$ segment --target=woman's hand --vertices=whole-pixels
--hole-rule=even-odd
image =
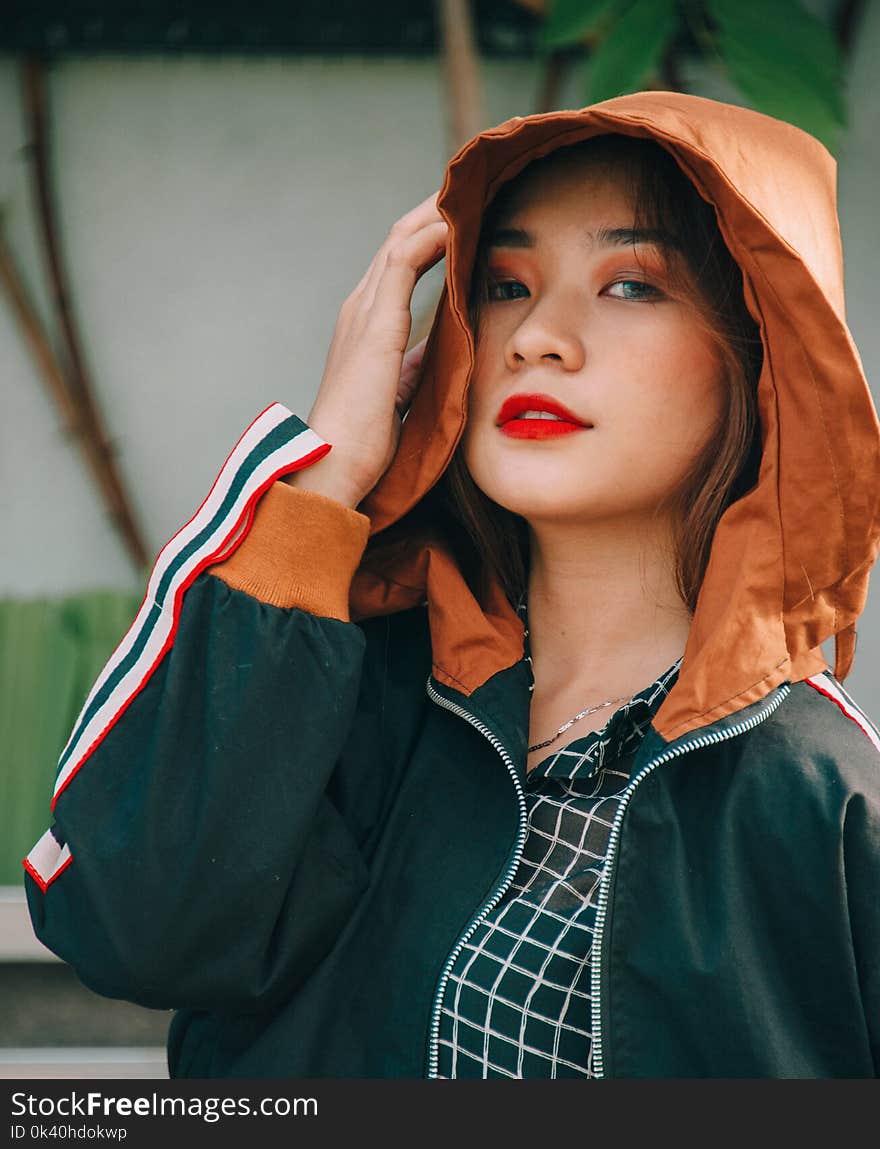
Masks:
[[[309,427],[332,444],[334,450],[314,465],[285,479],[290,485],[322,493],[354,508],[359,504],[391,464],[399,442],[402,419],[418,385],[425,340],[406,352],[412,324],[410,305],[418,278],[444,256],[448,229],[436,207],[437,192],[396,222],[353,293],[346,299],[339,314],[319,391],[308,418]]]

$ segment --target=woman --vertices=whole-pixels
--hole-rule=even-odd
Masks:
[[[642,93],[578,111],[513,121],[471,142],[451,163],[443,191],[400,220],[342,311],[308,427],[276,404],[249,427],[196,516],[160,554],[142,610],[90,696],[59,764],[54,826],[29,855],[27,885],[36,932],[99,992],[177,1011],[169,1041],[174,1076],[873,1077],[880,1065],[879,736],[842,688],[877,546],[877,421],[844,320],[831,157],[799,130],[748,111],[671,93]],[[414,282],[445,253],[448,281],[426,349],[405,357]],[[836,674],[828,673],[820,644],[837,637]]]

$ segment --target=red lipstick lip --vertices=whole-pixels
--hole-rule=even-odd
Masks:
[[[544,411],[579,427],[588,427],[593,426],[581,420],[558,401],[551,397],[543,394],[516,394],[508,398],[501,407],[496,418],[496,424],[500,427],[526,411]]]

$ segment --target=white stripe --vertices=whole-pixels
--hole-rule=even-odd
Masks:
[[[302,433],[267,457],[248,478],[236,500],[211,534],[178,570],[168,585],[161,607],[162,611],[137,661],[120,681],[77,738],[76,746],[56,781],[55,792],[59,791],[92,745],[100,736],[125,703],[142,683],[166,642],[175,622],[173,607],[177,590],[201,561],[221,545],[223,537],[240,518],[257,488],[274,473],[306,456],[324,443],[312,431]],[[123,643],[111,659],[89,696],[81,714],[85,711],[100,686],[124,658],[144,627],[146,618],[153,608],[153,600],[149,597],[144,602],[132,627]],[[227,492],[235,477],[235,473],[225,476],[223,487]],[[212,515],[199,513],[202,529]],[[166,570],[174,558],[171,554],[163,565]],[[197,529],[186,533],[187,542],[196,533]],[[154,590],[158,581],[151,577],[150,585]]]
[[[51,831],[47,830],[41,837],[27,856],[27,861],[47,885],[51,882],[54,877],[70,858],[71,853],[68,845],[60,846]]]
[[[225,561],[235,551],[252,524],[252,520],[251,516],[245,516],[236,530],[230,536],[227,540],[222,551],[216,555],[215,562],[219,563]]]
[[[272,404],[247,430],[236,445],[221,471],[210,495],[191,521],[179,530],[159,552],[149,580],[144,601],[134,621],[94,684],[80,714],[85,711],[106,680],[128,653],[140,634],[146,616],[152,608],[155,591],[168,568],[180,552],[217,512],[243,461],[259,442],[279,424],[292,415],[282,404]],[[79,717],[60,756],[62,760],[67,754],[79,722]]]
[[[81,717],[108,678],[126,657],[139,636],[156,600],[155,595],[163,577],[178,555],[205,527],[217,513],[245,460],[260,441],[292,414],[280,404],[275,404],[262,414],[241,438],[221,471],[209,497],[190,522],[178,531],[160,552],[149,580],[145,598],[133,623],[94,684],[75,724],[69,740],[60,756],[61,761],[67,756]],[[292,462],[304,457],[324,442],[310,430],[302,432],[281,450],[291,449],[293,453]],[[240,498],[208,540],[208,546],[227,527],[229,518],[243,502]],[[169,586],[167,593],[173,602],[173,590],[180,584],[176,581]],[[197,555],[202,556],[205,552],[201,548]]]
[[[225,534],[241,534],[235,528],[256,490],[275,473],[282,471],[323,445],[325,441],[307,429],[269,455],[249,476],[238,497],[210,535],[177,571],[167,588],[161,607],[162,612],[137,660],[76,738],[68,760],[56,779],[55,790],[57,794],[122,708],[142,684],[166,642],[174,626],[173,606],[176,592],[202,560],[222,547],[222,553],[228,556],[230,545],[223,546]],[[154,605],[152,597],[161,578],[156,571],[166,571],[182,548],[206,526],[221,504],[250,450],[281,421],[291,416],[279,403],[265,414],[275,411],[281,415],[268,422],[260,418],[251,430],[262,429],[255,442],[250,433],[243,437],[224,468],[211,496],[192,522],[180,531],[162,551],[150,580],[148,594],[134,622],[93,687],[74,727],[74,731],[101,686],[125,658],[138,638]],[[73,734],[64,753],[71,747]]]
[[[880,753],[880,735],[874,725],[851,698],[830,675],[825,672],[807,679],[808,682],[817,686],[833,697],[850,719],[858,724]]]
[[[153,598],[164,575],[179,553],[198,535],[217,513],[242,466],[254,448],[280,424],[293,415],[284,405],[276,403],[266,410],[244,434],[225,463],[211,492],[203,505],[191,521],[179,530],[165,546],[159,554],[148,584],[147,595]],[[281,456],[284,451],[293,451],[290,461],[303,457],[324,442],[313,431],[306,429],[278,450],[272,458]],[[242,505],[240,499],[236,506]]]

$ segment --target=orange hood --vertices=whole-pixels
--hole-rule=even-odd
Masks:
[[[596,135],[615,133],[652,139],[669,151],[703,197],[715,206],[724,240],[743,272],[747,306],[761,329],[765,356],[758,389],[763,451],[758,484],[724,513],[716,534],[677,683],[654,719],[658,732],[668,741],[753,703],[785,680],[797,681],[826,666],[819,644],[836,635],[836,675],[844,678],[852,663],[856,621],[863,608],[880,535],[878,512],[878,421],[854,344],[845,322],[842,256],[836,208],[836,163],[820,143],[794,126],[745,109],[678,93],[648,92],[611,100],[583,110],[516,118],[469,141],[450,162],[438,206],[450,225],[446,282],[427,347],[423,381],[405,423],[396,460],[362,507],[372,520],[370,544],[351,591],[355,618],[398,611],[428,600],[435,677],[466,695],[523,655],[522,625],[498,587],[477,603],[440,539],[394,539],[383,533],[422,498],[447,467],[465,423],[474,345],[466,317],[468,286],[484,210],[501,186],[539,156]]]

